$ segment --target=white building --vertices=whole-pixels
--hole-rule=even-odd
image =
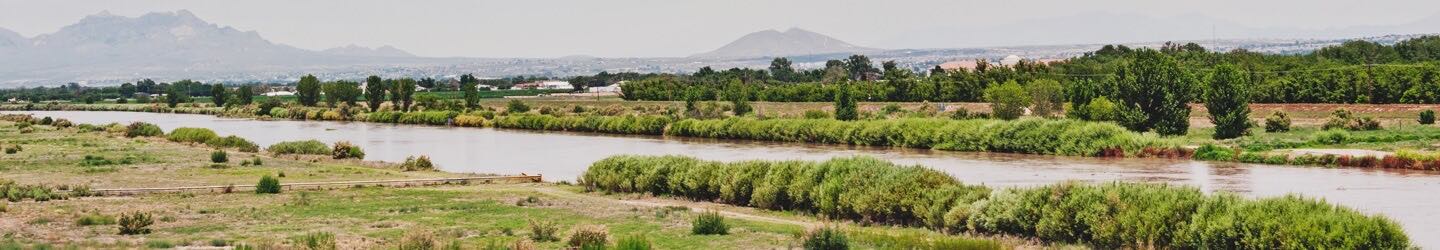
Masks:
[[[279,96],[294,96],[295,94],[294,92],[284,91],[271,91],[273,92],[268,92],[261,94],[264,96],[270,97]]]
[[[537,88],[540,89],[548,89],[552,90],[561,89],[570,89],[575,88],[567,81],[542,81]]]
[[[609,85],[608,86],[592,87],[588,88],[588,92],[595,93],[616,93],[621,92],[621,88],[619,83],[615,84]]]

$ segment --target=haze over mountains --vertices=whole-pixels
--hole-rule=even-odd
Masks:
[[[601,72],[651,72],[684,73],[706,65],[719,68],[768,66],[769,57],[788,56],[800,67],[818,67],[826,61],[857,53],[870,55],[874,60],[895,60],[904,66],[922,69],[947,61],[1002,57],[1013,54],[1031,58],[1065,58],[1098,48],[1100,44],[1120,43],[1145,46],[1161,41],[1202,40],[1201,44],[1217,49],[1243,48],[1270,53],[1297,53],[1358,37],[1376,41],[1396,41],[1397,36],[1379,37],[1388,34],[1436,33],[1440,27],[1440,17],[1423,19],[1406,25],[1353,27],[1318,30],[1283,28],[1253,28],[1195,15],[1160,19],[1143,16],[1099,13],[1072,18],[1055,18],[1005,24],[918,30],[896,39],[974,41],[999,47],[957,49],[967,43],[926,49],[906,49],[915,47],[880,49],[858,45],[804,29],[765,30],[745,35],[712,51],[681,57],[643,58],[601,58],[581,56],[554,58],[443,58],[419,57],[390,45],[373,48],[351,45],[317,51],[297,48],[268,40],[255,31],[244,31],[207,22],[185,10],[124,17],[103,12],[86,17],[55,32],[28,38],[0,27],[0,87],[49,86],[72,82],[106,85],[146,78],[161,80],[193,79],[222,82],[290,82],[307,73],[330,79],[357,79],[372,74],[390,77],[444,76],[471,73],[485,76],[538,75],[563,76]],[[1235,38],[1288,38],[1328,38],[1324,39],[1239,39]]]
[[[828,54],[841,53],[864,53],[880,51],[880,49],[869,48],[853,45],[837,39],[821,34],[798,28],[791,28],[783,32],[772,30],[766,30],[748,34],[713,51],[694,55],[691,57],[706,58],[763,57]]]

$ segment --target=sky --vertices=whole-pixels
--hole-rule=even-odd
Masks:
[[[576,55],[608,57],[661,57],[684,56],[712,50],[748,33],[768,29],[804,28],[862,46],[882,48],[949,48],[1006,45],[996,43],[1004,40],[963,34],[931,35],[936,30],[964,30],[1036,20],[1067,20],[1096,15],[1132,15],[1156,18],[1180,18],[1201,17],[1259,28],[1329,29],[1357,26],[1397,25],[1440,16],[1440,0],[1218,0],[1196,1],[1133,0],[980,0],[901,0],[879,1],[837,0],[505,0],[432,0],[410,1],[382,0],[251,0],[241,1],[191,0],[0,0],[0,26],[28,37],[53,32],[84,17],[104,11],[123,16],[184,9],[209,22],[257,32],[270,41],[315,50],[354,44],[364,46],[391,45],[421,56],[448,57],[554,57]],[[1072,42],[1059,36],[1053,43]]]

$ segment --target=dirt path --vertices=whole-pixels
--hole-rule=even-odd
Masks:
[[[735,211],[739,210],[754,210],[749,208],[744,208],[721,204],[683,201],[663,199],[647,199],[635,200],[617,199],[587,195],[559,189],[549,186],[535,188],[538,192],[549,195],[573,199],[585,200],[595,202],[622,205],[649,207],[667,207],[674,206],[685,207],[694,212],[714,211],[727,217],[740,219],[773,223],[797,225],[807,227],[815,227],[821,225],[821,222],[789,219]]]

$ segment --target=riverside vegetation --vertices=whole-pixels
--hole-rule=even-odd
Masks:
[[[1132,248],[1165,247],[1196,249],[1307,249],[1328,248],[1351,249],[1406,249],[1410,242],[1400,226],[1387,218],[1362,214],[1357,211],[1308,198],[1292,196],[1251,200],[1230,194],[1205,194],[1194,188],[1132,183],[1089,184],[1065,183],[1029,188],[996,189],[961,183],[947,174],[920,166],[904,166],[866,157],[838,158],[820,162],[802,161],[761,161],[715,162],[680,156],[616,156],[594,163],[581,178],[585,187],[606,192],[645,193],[777,210],[786,210],[857,222],[934,228],[956,233],[1000,234],[1033,237],[1047,241],[1078,243],[1103,248]]]
[[[728,235],[693,235],[690,226],[701,213],[691,213],[679,206],[696,205],[685,201],[653,200],[656,205],[638,205],[582,192],[582,187],[556,184],[497,184],[393,188],[369,186],[314,190],[279,188],[280,183],[458,177],[470,175],[427,170],[426,157],[417,157],[412,165],[371,162],[360,163],[352,159],[332,159],[332,146],[301,141],[314,157],[268,152],[247,152],[225,147],[230,163],[211,163],[215,147],[188,139],[181,143],[168,138],[209,133],[192,128],[167,134],[153,124],[125,125],[36,125],[41,118],[10,115],[0,121],[0,145],[24,147],[16,153],[0,156],[0,191],[9,196],[0,205],[0,223],[20,227],[0,227],[0,249],[135,248],[205,247],[339,249],[391,248],[429,246],[433,249],[548,249],[572,246],[646,246],[658,249],[717,248],[781,248],[803,244],[796,236],[806,231],[806,226],[773,221],[820,222],[811,216],[760,213],[715,206],[709,208],[773,219],[723,218]],[[908,246],[912,249],[937,249],[930,242],[972,241],[985,249],[999,249],[1012,244],[1036,244],[1018,241],[980,239],[909,228],[851,226],[846,231],[855,247]],[[149,194],[112,198],[92,198],[94,188],[168,187],[199,185],[256,184],[258,179],[264,188],[251,192]],[[534,221],[545,221],[549,236],[535,241]],[[247,159],[260,164],[234,165],[234,159]],[[133,133],[129,127],[162,132]],[[21,133],[20,125],[28,123],[29,132]],[[129,134],[146,134],[150,136],[125,137]]]

